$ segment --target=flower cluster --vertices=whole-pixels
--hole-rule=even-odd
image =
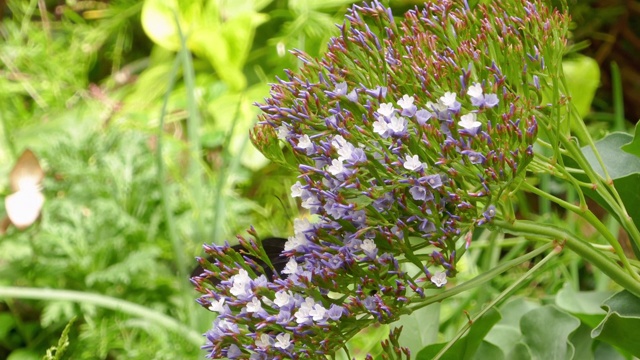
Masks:
[[[217,258],[205,276],[193,279],[203,294],[199,302],[219,315],[207,338],[211,358],[318,358],[335,352],[357,331],[374,322],[389,323],[397,319],[411,303],[424,300],[424,288],[442,288],[457,272],[456,263],[469,242],[472,229],[491,222],[500,212],[500,197],[518,185],[533,157],[533,145],[538,133],[536,114],[541,111],[549,65],[556,66],[563,41],[551,41],[553,28],[564,26],[565,18],[535,2],[504,1],[470,10],[465,3],[444,0],[407,12],[401,22],[377,1],[352,8],[323,60],[315,60],[300,52],[294,52],[304,64],[300,74],[287,71],[287,79],[272,85],[271,96],[261,105],[261,122],[251,135],[255,145],[275,162],[294,164],[300,179],[291,189],[291,196],[300,198],[302,206],[321,220],[314,223],[297,219],[294,234],[283,246],[289,261],[280,275],[268,280],[256,263],[224,246],[206,247]],[[245,247],[249,254],[269,264],[256,241],[248,241]],[[404,263],[414,264],[421,273],[409,272]]]

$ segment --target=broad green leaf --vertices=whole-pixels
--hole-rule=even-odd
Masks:
[[[589,113],[591,104],[600,81],[600,72],[598,63],[592,58],[584,56],[579,56],[563,61],[562,65],[572,103],[576,108],[582,118]]]
[[[593,343],[594,341],[590,334],[593,327],[585,325],[583,322],[578,329],[571,334],[569,340],[575,349],[575,353],[573,359],[580,360],[594,360],[593,349]]]
[[[501,318],[500,312],[491,308],[488,312],[472,325],[467,335],[458,340],[441,358],[444,360],[456,360],[473,359],[484,338],[491,329]],[[427,346],[420,351],[416,356],[416,360],[428,360],[433,358],[446,344],[440,343]]]
[[[619,350],[608,344],[604,342],[599,342],[596,346],[593,352],[594,354],[594,358],[598,360],[632,360],[632,356],[627,354],[623,355]],[[581,360],[580,358],[575,360]]]
[[[253,42],[256,28],[269,19],[266,15],[254,12],[248,12],[239,14],[223,23],[221,30],[223,36],[228,44],[230,53],[228,54],[229,62],[237,69],[241,70],[245,63]]]
[[[41,360],[41,355],[36,352],[32,350],[26,349],[19,349],[12,351],[10,355],[5,359],[7,360]]]
[[[485,341],[483,341],[480,345],[475,355],[472,359],[475,360],[501,360],[505,358],[504,352],[497,346]]]
[[[596,147],[604,163],[611,178],[615,180],[635,173],[636,174],[640,173],[640,157],[621,150],[621,147],[632,142],[633,138],[630,134],[616,132],[609,135],[595,144]],[[604,176],[604,172],[593,152],[590,147],[585,147],[581,149],[588,161],[597,173]]]
[[[0,342],[6,342],[7,337],[10,331],[15,327],[16,323],[15,319],[14,318],[11,314],[2,312],[4,313],[0,313]]]
[[[592,333],[592,337],[606,342],[627,351],[636,357],[640,357],[640,298],[627,291],[623,291],[614,295],[603,303],[603,308],[607,309],[608,312],[605,318]]]
[[[228,132],[233,128],[233,132],[229,151],[232,156],[241,156],[241,164],[250,169],[256,170],[267,164],[267,159],[247,140],[249,132],[255,124],[257,118],[258,108],[252,105],[257,101],[263,98],[268,91],[268,87],[263,84],[258,84],[247,90],[244,94],[232,93],[228,92],[208,102],[208,110],[214,119],[214,123],[209,123],[205,125],[204,132],[207,138],[226,137]],[[278,142],[274,142],[273,146],[279,146]],[[237,123],[232,127],[234,121]]]
[[[174,13],[179,17],[178,8],[178,0],[145,0],[143,6],[141,14],[141,22],[143,29],[149,38],[155,43],[169,50],[176,51],[180,50],[180,38],[179,40],[177,25],[174,19]]]
[[[351,357],[360,358],[364,358],[367,353],[378,354],[382,349],[380,343],[382,340],[388,337],[390,328],[389,325],[378,325],[374,326],[371,326],[362,330],[351,339],[348,341],[347,346],[350,350]]]
[[[635,129],[633,140],[629,143],[621,147],[622,150],[639,158],[640,158],[640,123],[636,124]]]
[[[631,143],[633,139],[630,134],[615,132],[594,144],[605,165],[608,173],[614,181],[614,185],[622,200],[628,213],[636,225],[640,228],[640,191],[638,191],[638,185],[640,182],[640,157],[626,152],[621,149],[624,145]],[[604,172],[593,151],[590,147],[583,147],[582,150],[589,163],[597,173],[604,176]],[[584,189],[585,194],[596,201],[607,210],[612,209],[594,190]],[[638,257],[640,252],[632,241],[633,249]]]
[[[534,359],[555,360],[553,359],[563,360],[572,358],[575,350],[568,340],[571,333],[579,327],[580,321],[576,318],[560,310],[554,306],[547,305],[529,312],[524,315],[520,322],[520,326],[523,337],[523,341],[528,347]]]
[[[507,355],[506,359],[513,360],[525,360],[534,359],[534,358],[531,351],[527,345],[523,343],[520,343],[516,344],[512,351]]]
[[[601,307],[602,302],[611,296],[612,292],[597,292],[593,291],[587,292],[576,292],[567,284],[558,293],[556,296],[556,304],[559,308],[572,314],[577,317],[592,328],[596,326],[604,317],[606,313]]]
[[[339,8],[339,7],[349,5],[359,1],[353,0],[325,0],[321,1],[315,0],[289,0],[288,4],[289,8],[297,12],[303,12],[313,10],[323,10]]]
[[[512,352],[514,348],[522,336],[518,328],[513,327],[508,325],[504,325],[499,323],[491,329],[491,330],[487,335],[484,340],[494,345],[499,347],[504,354],[508,354]]]
[[[435,343],[437,339],[439,326],[440,311],[441,303],[435,303],[418,310],[407,316],[402,316],[399,321],[392,323],[393,327],[398,327],[402,326],[403,330],[400,336],[400,345],[408,347],[411,353],[416,353],[426,345]]]
[[[531,301],[527,300],[523,298],[518,298],[510,301],[500,308],[500,312],[502,315],[502,319],[499,324],[502,325],[510,326],[516,329],[520,329],[520,321],[522,316],[527,313],[531,311],[540,307],[540,305]]]

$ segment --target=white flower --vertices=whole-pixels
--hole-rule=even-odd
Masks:
[[[342,82],[337,84],[336,85],[334,93],[339,96],[343,95],[346,95],[347,93],[348,87],[347,89],[347,84],[346,82]]]
[[[408,121],[406,118],[393,116],[388,127],[390,129],[394,132],[392,133],[398,134],[403,133],[406,129],[406,128]]]
[[[287,274],[296,274],[298,271],[298,264],[294,258],[290,258],[285,267],[282,271],[282,273]]]
[[[299,138],[298,147],[302,149],[308,149],[313,148],[313,145],[308,135],[303,135],[303,136]]]
[[[240,269],[238,274],[232,276],[230,280],[234,283],[233,284],[230,290],[231,294],[235,296],[245,296],[250,294],[250,285],[251,279],[248,275],[247,271],[243,269]]]
[[[257,312],[261,310],[262,310],[261,304],[260,300],[256,297],[254,297],[251,302],[247,303],[246,309],[247,307],[247,312],[251,313],[253,312]]]
[[[445,272],[437,272],[431,276],[431,282],[437,286],[437,287],[441,287],[447,284],[447,277]]]
[[[290,132],[287,126],[283,124],[277,128],[277,135],[278,139],[283,140],[285,140],[289,137],[290,133]]]
[[[481,122],[477,121],[477,115],[474,113],[468,113],[470,114],[462,115],[458,124],[462,127],[468,130],[471,130],[481,126]]]
[[[338,153],[339,155],[338,160],[343,161],[350,159],[355,148],[351,143],[345,143],[339,150],[338,148]]]
[[[405,169],[413,171],[415,170],[419,170],[423,165],[420,161],[418,155],[412,155],[414,156],[406,155],[405,162],[403,165]]]
[[[335,176],[340,174],[344,172],[345,169],[342,161],[337,159],[333,159],[331,165],[327,167],[327,171],[333,175]]]
[[[446,110],[447,110],[447,106],[440,101],[436,103],[431,102],[427,102],[426,106],[427,108],[428,109],[433,110],[438,112],[442,112]]]
[[[290,338],[290,334],[286,333],[282,333],[276,336],[276,341],[274,346],[277,348],[286,349],[290,346],[291,341]]]
[[[347,144],[347,141],[340,135],[338,135],[334,137],[331,143],[333,147],[337,150],[341,149],[341,148]]]
[[[372,258],[372,259],[376,257],[377,253],[377,248],[373,240],[371,239],[365,239],[360,246],[360,247],[363,251],[367,257]]]
[[[405,95],[401,98],[403,99],[398,100],[397,103],[400,107],[404,109],[408,109],[412,107],[414,101],[414,97],[413,96]]]
[[[315,305],[315,301],[311,297],[307,297],[298,310],[294,315],[295,318],[296,316],[296,321],[299,325],[300,324],[307,322],[311,316],[310,313]]]
[[[473,98],[482,98],[483,96],[483,91],[482,86],[478,83],[474,83],[473,85],[469,87],[466,94]]]
[[[298,181],[293,185],[292,185],[290,189],[291,191],[291,196],[295,198],[296,197],[300,197],[302,194],[302,186],[300,182]]]
[[[301,206],[304,208],[309,210],[315,207],[316,207],[320,206],[320,202],[316,196],[312,194],[309,194],[309,196],[301,202]]]
[[[389,129],[388,125],[384,117],[378,117],[377,122],[376,120],[373,124],[373,128],[374,132],[386,138],[387,134],[387,132]]]
[[[224,310],[224,306],[225,298],[221,298],[220,300],[216,300],[212,301],[210,307],[209,305],[209,310],[212,311],[220,313]]]
[[[291,298],[291,297],[288,292],[286,292],[282,290],[280,290],[275,294],[275,298],[274,303],[280,307],[286,306],[290,302]]]
[[[294,236],[289,237],[287,241],[285,242],[284,247],[284,251],[288,251],[296,249],[301,246],[303,246],[307,244],[307,240],[304,234],[303,233],[299,233]]]
[[[446,92],[443,96],[439,98],[439,101],[448,108],[452,107],[455,105],[456,101],[456,94],[452,92]]]
[[[327,311],[321,304],[316,303],[313,307],[309,312],[309,316],[312,317],[313,321],[314,321],[318,322],[323,320]]]
[[[384,104],[380,104],[380,108],[376,111],[381,115],[382,115],[386,117],[390,117],[393,113],[395,111],[394,107],[392,103],[382,103]]]
[[[255,345],[261,349],[265,349],[272,345],[273,345],[273,339],[267,334],[262,334],[260,338],[255,340]]]
[[[376,247],[375,242],[371,239],[364,239],[360,247],[365,253],[369,253],[375,251]]]
[[[293,225],[294,227],[294,232],[295,236],[302,235],[307,231],[313,229],[313,227],[309,220],[307,219],[300,218],[296,218]]]

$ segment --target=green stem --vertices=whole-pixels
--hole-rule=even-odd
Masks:
[[[69,290],[64,290],[40,288],[10,287],[0,287],[0,298],[14,298],[44,300],[49,301],[53,300],[74,302],[94,305],[135,316],[157,324],[183,337],[195,346],[200,346],[204,343],[202,335],[186,326],[170,316],[151,310],[143,306],[127,301],[103,295]]]
[[[590,180],[594,182],[594,190],[604,199],[614,212],[624,228],[638,247],[640,247],[640,232],[627,212],[625,207],[617,191],[613,185],[613,182],[606,171],[606,168],[601,164],[608,180],[604,181],[601,176],[596,173],[586,159],[580,149],[576,144],[569,140],[563,139],[566,147],[570,152],[573,158],[586,173]],[[593,144],[592,148],[595,155],[600,158],[599,153]]]
[[[522,183],[522,188],[535,194],[543,198],[554,202],[567,210],[572,212],[580,216],[591,224],[607,241],[614,250],[619,259],[630,274],[640,280],[640,276],[638,276],[632,268],[627,257],[626,256],[622,247],[615,236],[610,232],[606,225],[599,220],[592,212],[587,209],[583,209],[579,207],[539,189],[532,185],[525,182]]]
[[[498,275],[531,259],[541,254],[555,246],[556,244],[548,239],[538,239],[549,241],[537,249],[536,249],[520,257],[497,266],[489,271],[482,274],[464,283],[430,297],[422,299],[419,298],[414,300],[415,306],[409,306],[406,312],[407,314],[426,306],[453,296],[483,284],[493,279]]]
[[[589,244],[578,238],[564,229],[548,224],[540,224],[525,220],[517,220],[513,222],[507,222],[503,220],[494,220],[493,224],[510,233],[525,236],[532,239],[543,236],[565,242],[567,247],[584,259],[588,261],[599,269],[622,287],[640,297],[640,282],[636,273],[634,272],[635,276],[629,274]]]
[[[498,296],[487,305],[466,324],[458,332],[434,357],[433,360],[438,360],[466,333],[468,329],[486,313],[509,295],[513,291],[524,283],[533,279],[533,275],[537,272],[549,261],[559,253],[559,251],[553,251],[544,258],[517,280],[506,289]]]
[[[197,238],[206,238],[205,227],[202,213],[206,206],[205,202],[202,167],[200,163],[202,156],[202,148],[200,138],[201,118],[195,94],[196,90],[195,78],[195,74],[192,57],[187,45],[187,35],[183,33],[183,29],[181,28],[177,13],[174,12],[174,20],[180,40],[181,46],[178,56],[182,61],[183,77],[186,93],[186,106],[188,114],[187,121],[187,136],[189,144],[189,153],[190,157],[189,161],[188,172],[190,190],[193,197],[196,227],[194,237]]]

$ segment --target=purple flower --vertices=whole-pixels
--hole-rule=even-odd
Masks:
[[[425,200],[427,196],[427,191],[424,187],[420,186],[413,186],[409,191],[412,196],[414,200]]]
[[[346,95],[348,90],[347,88],[347,84],[346,82],[342,82],[337,84],[336,85],[334,92],[336,96],[344,96]]]
[[[423,125],[431,118],[435,116],[436,115],[432,112],[428,111],[424,109],[420,109],[422,110],[418,110],[415,114],[415,117],[418,124]]]
[[[485,162],[485,158],[481,153],[471,150],[463,150],[460,154],[465,155],[472,164],[482,164]]]
[[[340,319],[341,316],[345,313],[345,309],[342,307],[338,305],[334,304],[332,304],[327,313],[327,316],[331,319],[336,321]]]
[[[242,351],[240,349],[237,345],[233,344],[231,344],[227,350],[227,352],[226,357],[230,359],[235,359],[243,355]]]
[[[434,174],[436,175],[429,175],[424,178],[425,182],[432,188],[435,189],[440,187],[443,185],[442,180],[439,174]]]

